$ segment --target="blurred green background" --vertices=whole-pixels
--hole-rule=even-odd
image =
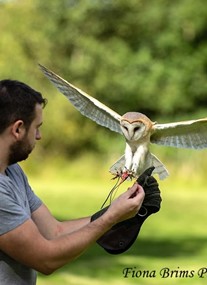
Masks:
[[[121,114],[130,111],[138,111],[144,113],[154,121],[167,122],[206,117],[207,89],[207,11],[205,0],[101,0],[15,0],[6,1],[0,0],[0,78],[12,78],[25,82],[42,93],[50,101],[44,111],[43,137],[32,154],[30,159],[22,164],[29,177],[31,185],[57,218],[66,219],[89,215],[98,210],[113,185],[108,169],[124,152],[124,141],[121,136],[99,126],[82,116],[50,83],[39,70],[38,63],[42,64]],[[170,177],[160,183],[163,201],[161,211],[147,220],[136,242],[130,250],[120,256],[111,256],[95,245],[76,261],[47,277],[39,275],[37,285],[58,284],[77,285],[130,284],[205,284],[207,277],[199,278],[197,272],[201,268],[206,268],[207,244],[207,231],[206,227],[207,211],[206,172],[207,168],[206,151],[183,150],[152,146],[151,151],[162,160],[170,172]],[[155,271],[157,277],[124,278],[123,271],[126,267],[141,270]],[[159,271],[166,267],[172,270],[193,271],[193,276],[189,277],[174,273],[173,277],[161,278]],[[126,183],[119,191],[123,191],[131,184]]]

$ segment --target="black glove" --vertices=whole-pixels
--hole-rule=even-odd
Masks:
[[[145,197],[141,207],[138,213],[134,217],[121,222],[115,225],[101,237],[97,241],[98,244],[105,249],[108,253],[113,254],[119,254],[124,252],[129,249],[136,239],[139,233],[141,227],[144,221],[152,214],[158,212],[160,208],[161,200],[160,191],[156,179],[151,175],[155,167],[150,167],[141,175],[138,177],[137,181],[143,188],[145,192]],[[93,221],[101,216],[107,210],[109,206],[108,206],[95,213],[91,218],[91,221]]]

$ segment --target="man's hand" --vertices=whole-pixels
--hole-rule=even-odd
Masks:
[[[141,206],[144,199],[145,195],[143,188],[137,183],[135,183],[132,187],[128,188],[128,190],[115,199],[104,214],[106,216],[107,214],[107,218],[112,224],[113,225],[117,223],[135,216],[138,212]]]

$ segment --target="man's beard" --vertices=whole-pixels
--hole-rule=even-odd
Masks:
[[[12,145],[11,144],[10,150],[8,162],[8,166],[9,165],[19,162],[23,160],[26,160],[31,152],[32,152],[33,148],[29,143],[27,139],[28,138],[24,138],[20,141],[16,142]]]

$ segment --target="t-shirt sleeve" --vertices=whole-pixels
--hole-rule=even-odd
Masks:
[[[40,198],[35,194],[30,186],[27,178],[20,166],[17,164],[15,165],[15,169],[19,176],[20,174],[23,181],[22,183],[23,183],[26,189],[26,193],[29,204],[30,209],[31,213],[33,212],[41,206],[42,202]]]
[[[27,188],[27,193],[30,209],[31,213],[38,209],[42,204],[42,203],[41,199],[37,196],[35,194],[29,185],[28,183]]]
[[[0,184],[0,235],[12,230],[24,223],[28,218],[29,220],[29,215],[25,210],[24,212],[21,206],[15,198],[12,192],[8,186],[8,182],[3,180]]]
[[[42,202],[35,194],[32,190],[29,184],[26,176],[22,170],[19,165],[16,164],[9,167],[7,171],[8,176],[1,175],[0,184],[0,235],[12,230],[24,223],[27,220],[31,218],[31,214],[37,209],[41,206]]]

